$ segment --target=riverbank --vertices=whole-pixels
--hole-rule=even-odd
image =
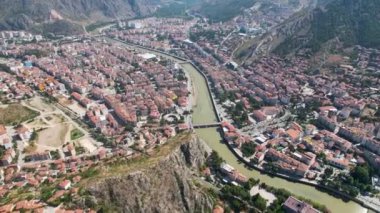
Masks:
[[[368,212],[362,207],[359,202],[351,202],[353,201],[346,202],[327,193],[321,191],[310,185],[285,179],[284,177],[279,176],[267,175],[266,171],[260,172],[242,162],[230,148],[224,143],[219,142],[223,140],[221,135],[216,128],[210,128],[206,129],[198,129],[194,131],[214,150],[218,152],[221,157],[229,164],[246,176],[255,178],[268,185],[278,188],[283,188],[294,194],[310,199],[327,206],[333,212],[358,213]],[[209,121],[218,119],[212,115],[216,113],[212,104],[212,97],[211,95],[207,77],[200,72],[193,66],[191,67],[186,67],[192,76],[193,84],[197,85],[195,90],[199,93],[196,97],[200,100],[197,100],[197,105],[194,109],[193,116],[193,121],[204,123],[211,122]],[[122,42],[127,45],[138,48],[158,54],[164,55],[177,60],[177,62],[185,62],[180,58],[164,52],[129,44],[125,42]]]
[[[357,198],[344,193],[329,187],[328,187],[315,183],[294,177],[279,173],[275,173],[264,169],[265,168],[259,167],[249,162],[242,156],[237,153],[233,147],[233,145],[229,143],[225,140],[223,132],[219,130],[219,132],[222,136],[223,140],[223,142],[235,156],[238,160],[245,164],[248,167],[254,169],[259,172],[267,175],[284,179],[291,182],[298,183],[306,185],[313,187],[317,188],[316,189],[329,194],[333,196],[341,199],[344,201],[352,201],[364,207],[365,208],[370,209],[375,212],[380,213],[380,210],[368,205],[364,202]]]

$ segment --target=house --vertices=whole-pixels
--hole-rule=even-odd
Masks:
[[[9,140],[9,135],[8,137],[7,131],[4,125],[0,125],[0,143],[7,139]]]
[[[71,186],[71,181],[66,179],[67,180],[65,180],[58,185],[59,189],[66,190],[68,190]]]
[[[255,110],[254,112],[253,110],[252,116],[256,121],[257,122],[262,122],[267,120],[267,116],[260,110]]]
[[[311,205],[303,201],[301,201],[292,196],[290,196],[283,204],[282,206],[286,213],[320,213],[320,211],[319,211],[311,206]]]
[[[326,157],[328,158],[326,159],[329,164],[338,168],[343,169],[348,169],[349,167],[349,161],[345,158],[339,159],[341,158],[336,158],[329,156],[330,157]]]
[[[1,166],[6,166],[10,164],[11,164],[12,160],[12,158],[10,154],[4,154],[2,158],[1,157],[0,162]]]
[[[3,145],[5,149],[11,149],[13,147],[13,143],[8,139],[4,139],[3,141]]]
[[[44,152],[32,154],[25,156],[25,160],[28,161],[37,161],[50,160],[52,158],[50,154],[50,152],[46,151],[48,152]]]
[[[30,139],[32,135],[32,131],[25,127],[25,126],[21,126],[17,128],[16,131],[17,134],[20,139],[26,141],[30,140]]]
[[[331,132],[324,130],[323,129],[320,133],[324,136],[323,139],[325,142],[330,144],[330,148],[332,148],[332,146],[338,149],[343,152],[347,152],[352,146],[352,143],[338,136]]]
[[[225,174],[227,175],[228,174],[232,173],[234,170],[234,168],[228,164],[224,163],[223,162],[220,166],[220,171]]]
[[[293,143],[299,142],[300,139],[303,135],[303,130],[301,126],[297,123],[293,122],[290,127],[286,132],[286,134],[290,139]]]
[[[241,174],[237,171],[231,166],[229,165],[230,164],[222,163],[220,167],[220,171],[224,174],[232,181],[237,181],[239,183],[244,183],[248,181],[248,178]]]
[[[13,210],[15,206],[14,204],[6,204],[8,205],[4,205],[0,207],[0,212],[5,212],[3,213],[8,212],[13,212]]]
[[[99,160],[101,160],[105,158],[106,158],[107,150],[103,148],[101,148],[100,150],[99,148],[98,155],[97,156]]]
[[[304,152],[306,153],[302,153],[302,157],[300,161],[306,164],[306,165],[310,165],[309,166],[314,164],[316,161],[316,154],[309,152]]]
[[[16,154],[12,147],[11,149],[7,149],[4,154],[0,160],[0,164],[3,166],[7,166],[11,164],[13,159],[16,155]]]
[[[286,132],[286,133],[292,142],[298,142],[300,140],[301,136],[301,134],[302,132],[298,130],[294,129],[288,129]]]
[[[361,143],[365,137],[364,138],[363,132],[357,129],[351,128],[339,128],[339,130],[338,135],[339,135],[344,138],[354,143]]]
[[[264,160],[265,154],[262,152],[256,152],[255,156],[254,154],[253,162],[257,164],[259,164]]]
[[[317,127],[311,124],[307,124],[305,128],[305,134],[308,135],[313,135],[317,133],[318,131],[317,132]]]
[[[338,127],[337,123],[328,117],[326,116],[320,115],[317,120],[317,122],[318,126],[322,127],[334,132]]]
[[[320,140],[316,140],[312,138],[309,136],[303,138],[302,143],[305,147],[308,150],[314,153],[320,153],[324,151],[325,149],[325,144]]]
[[[365,150],[364,153],[365,158],[366,158],[371,165],[372,166],[377,169],[380,170],[380,156],[373,153],[369,151]]]
[[[333,106],[321,106],[323,107],[319,107],[319,110],[320,114],[324,115],[328,116],[326,115],[337,113],[338,109]]]
[[[370,150],[371,151],[379,155],[380,155],[380,141],[378,141],[374,139],[368,139],[370,140],[366,140],[363,142],[363,146]]]
[[[62,149],[66,157],[67,156],[76,156],[75,146],[74,148],[73,144],[69,143],[71,144],[69,144]]]
[[[28,200],[23,200],[16,203],[15,206],[14,210],[18,211],[23,210],[31,210],[41,208],[45,206],[46,205],[37,200],[33,200],[27,201]]]
[[[304,177],[309,168],[309,166],[291,157],[272,148],[270,148],[267,152],[265,156],[265,157],[268,161],[272,162],[274,166],[278,168],[280,172],[288,174],[297,176]]]

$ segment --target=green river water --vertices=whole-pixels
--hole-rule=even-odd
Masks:
[[[291,182],[280,178],[268,176],[257,171],[246,168],[243,163],[240,162],[222,141],[221,135],[219,133],[216,128],[208,128],[204,129],[197,129],[196,131],[197,135],[207,143],[209,147],[218,152],[219,154],[225,161],[247,177],[252,177],[258,179],[268,185],[278,188],[284,188],[292,193],[315,201],[316,202],[326,205],[333,213],[362,213],[367,212],[367,209],[352,201],[346,202],[328,194],[320,191],[313,187],[303,184]],[[204,124],[213,123],[217,121],[212,104],[208,89],[206,80],[203,77],[190,63],[182,63],[181,65],[184,70],[190,75],[193,87],[193,90],[195,99],[192,118],[194,124]],[[154,51],[149,51],[134,47],[133,48],[142,52],[149,52],[180,62],[179,60],[159,53]],[[130,45],[124,44],[127,46],[132,47]]]

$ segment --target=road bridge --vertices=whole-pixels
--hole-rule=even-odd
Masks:
[[[222,125],[219,123],[211,123],[207,124],[201,124],[193,125],[194,130],[195,129],[208,128],[216,127],[220,127]]]

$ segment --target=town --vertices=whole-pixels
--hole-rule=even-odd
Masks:
[[[120,41],[155,50],[191,61],[207,77],[216,106],[217,112],[222,121],[218,125],[224,141],[240,160],[254,169],[284,178],[322,187],[370,204],[372,208],[379,209],[380,133],[380,99],[379,89],[380,51],[358,46],[343,49],[342,53],[331,53],[324,57],[309,59],[309,49],[300,50],[294,57],[284,59],[274,55],[265,56],[250,64],[238,65],[233,59],[237,45],[263,33],[291,14],[286,9],[277,21],[271,14],[258,14],[249,10],[244,15],[226,23],[211,24],[199,18],[186,19],[176,18],[148,18],[129,21],[123,20],[95,36],[89,35],[67,38],[56,41],[24,32],[5,32],[0,35],[3,44],[0,50],[0,100],[6,106],[0,108],[0,113],[7,115],[10,109],[17,109],[22,119],[4,116],[0,123],[0,184],[1,205],[0,212],[49,208],[56,210],[60,204],[79,195],[76,185],[85,176],[92,171],[92,166],[117,156],[133,159],[167,142],[178,134],[193,130],[191,119],[194,102],[193,85],[189,75],[179,63],[152,53],[142,53]],[[221,163],[215,168],[205,168],[206,178],[214,183],[231,183],[235,185],[245,185],[250,180],[227,163]],[[321,212],[308,203],[290,195],[282,205],[289,212]],[[260,186],[260,194],[273,204],[271,189]],[[33,198],[33,189],[39,189],[42,201]],[[21,45],[10,40],[28,42]],[[218,180],[214,178],[215,174],[222,174]],[[253,24],[245,20],[258,20]],[[15,200],[19,202],[12,204],[7,202]]]

